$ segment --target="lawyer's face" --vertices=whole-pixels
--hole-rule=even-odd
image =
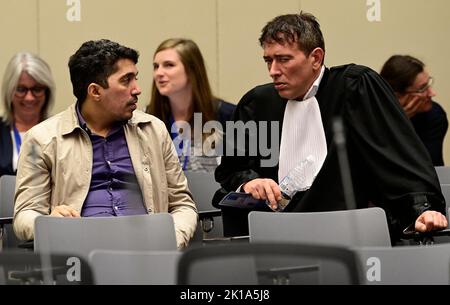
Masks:
[[[318,58],[315,53],[317,49],[307,56],[299,49],[296,41],[292,43],[286,42],[283,44],[273,41],[268,41],[263,44],[264,56],[263,56],[276,89],[281,97],[288,99],[302,99],[317,77],[317,71],[320,70],[322,58]]]

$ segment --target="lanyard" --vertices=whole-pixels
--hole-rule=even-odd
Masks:
[[[184,142],[182,141],[181,140],[179,147],[176,147],[177,153],[179,157],[180,162],[182,166],[183,171],[185,171],[187,169],[187,165],[189,162],[189,155],[187,155],[187,154],[183,156],[183,146]],[[172,126],[175,122],[173,116],[171,115],[169,119],[169,124],[171,139],[173,140],[179,135],[178,132],[172,132],[171,128]]]
[[[21,138],[20,134],[15,125],[14,123],[13,125],[13,129],[15,141],[17,151],[18,155],[20,153],[20,149],[22,141]]]
[[[185,171],[187,167],[187,165],[189,162],[189,156],[185,155],[183,160],[182,167],[183,171]]]

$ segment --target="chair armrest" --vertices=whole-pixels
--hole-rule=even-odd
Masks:
[[[198,213],[200,220],[202,220],[208,218],[212,218],[221,216],[222,214],[221,210],[209,210],[205,211],[199,211]]]
[[[12,224],[13,220],[13,217],[0,217],[0,226],[2,226],[6,224]]]
[[[410,231],[402,234],[401,238],[407,240],[415,240],[413,241],[418,242],[421,244],[432,244],[434,241],[433,237],[444,236],[450,236],[450,228],[445,228],[447,229],[424,232],[414,232]]]
[[[221,216],[221,210],[208,210],[206,211],[200,211],[198,212],[203,232],[209,232],[213,229],[214,225],[214,217],[218,217]]]

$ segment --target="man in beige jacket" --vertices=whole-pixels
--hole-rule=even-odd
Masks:
[[[14,220],[14,230],[19,238],[29,240],[34,238],[34,220],[42,214],[62,217],[89,217],[116,216],[170,212],[174,219],[178,248],[186,247],[197,226],[197,211],[170,137],[164,124],[158,119],[136,109],[140,89],[136,82],[138,72],[136,66],[139,56],[137,51],[108,40],[86,41],[69,60],[70,75],[77,102],[64,111],[34,127],[26,135],[22,145],[17,174]]]

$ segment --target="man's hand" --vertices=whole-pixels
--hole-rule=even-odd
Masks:
[[[415,230],[419,232],[424,232],[446,228],[448,224],[447,220],[445,216],[439,212],[433,211],[425,211],[416,219],[415,226]]]
[[[59,205],[54,208],[51,213],[50,216],[63,217],[80,217],[80,213],[78,211],[71,207],[66,205]]]
[[[282,199],[280,188],[278,184],[274,180],[270,179],[264,179],[258,178],[248,182],[244,184],[243,189],[245,192],[251,194],[253,198],[257,199],[268,200],[272,209],[276,210],[277,206],[277,202]]]

